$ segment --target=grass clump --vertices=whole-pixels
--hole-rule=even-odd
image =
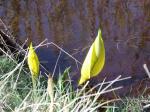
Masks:
[[[145,97],[137,98],[130,98],[122,99],[114,99],[107,101],[105,101],[101,99],[99,99],[101,95],[121,88],[122,87],[112,88],[114,89],[111,88],[112,84],[120,80],[123,80],[118,77],[112,81],[108,82],[103,82],[93,87],[88,90],[86,90],[88,83],[85,84],[82,88],[78,89],[73,89],[69,75],[70,68],[67,68],[62,74],[61,72],[57,81],[51,82],[53,84],[51,89],[51,86],[48,92],[47,89],[47,79],[43,76],[41,74],[38,80],[37,87],[38,88],[34,89],[32,87],[32,80],[31,75],[28,69],[24,67],[24,62],[20,62],[18,65],[16,61],[15,61],[9,57],[5,56],[0,56],[0,112],[55,112],[99,112],[100,107],[107,108],[106,112],[147,112],[147,109],[149,109],[148,103],[150,98],[143,98]],[[105,106],[112,102],[118,100],[120,100],[119,103],[113,103],[109,104],[112,106]],[[99,88],[96,92],[92,92],[95,88]],[[52,93],[52,96],[48,95]]]
[[[109,107],[106,112],[149,112],[150,108],[149,101],[150,103],[150,99],[149,95],[148,97],[145,97],[141,96],[136,98],[134,97],[127,97],[124,99],[120,99],[122,100],[117,103],[114,103],[113,106]]]
[[[136,112],[141,112],[143,110],[143,106],[141,104],[141,100],[140,99],[132,98],[126,98],[126,100],[125,98],[123,102],[121,106],[120,104],[120,109],[118,109],[118,112],[120,111],[123,112],[129,112],[127,111]]]
[[[60,76],[57,81],[54,82],[53,89],[53,99],[50,97],[47,91],[47,80],[42,80],[45,78],[41,75],[40,75],[36,90],[35,91],[32,87],[31,75],[28,69],[24,67],[24,62],[21,62],[17,64],[17,62],[12,59],[7,57],[8,56],[1,56],[0,59],[0,111],[3,112],[9,112],[13,111],[18,112],[41,112],[50,111],[50,107],[52,106],[53,108],[53,112],[77,112],[75,111],[84,112],[97,112],[100,107],[106,104],[115,100],[103,102],[101,101],[98,102],[98,98],[103,94],[108,92],[113,91],[120,88],[116,88],[112,89],[111,86],[114,82],[118,80],[119,78],[111,82],[106,87],[102,87],[104,83],[104,82],[99,85],[96,86],[87,91],[85,88],[87,87],[88,83],[84,85],[81,89],[78,89],[74,90],[72,86],[71,81],[68,77],[69,75],[69,68],[68,68],[63,72],[65,73],[60,73]],[[97,92],[92,94],[92,90],[99,86],[99,88]],[[52,104],[51,106],[52,102],[53,100],[53,106]]]
[[[30,83],[27,82],[30,82],[30,78],[27,76],[26,75],[24,71],[20,70],[21,68],[13,61],[9,58],[5,56],[1,56],[0,59],[0,90],[0,102],[1,106],[0,109],[2,109],[4,111],[13,111],[16,107],[16,105],[18,105],[22,102],[22,98],[26,95],[30,87]]]

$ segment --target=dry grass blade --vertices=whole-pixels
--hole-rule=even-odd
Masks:
[[[150,104],[148,104],[143,107],[145,110],[145,108],[149,108],[150,106]]]
[[[52,75],[49,75],[48,80],[47,91],[50,97],[51,101],[49,109],[49,112],[53,112],[54,110],[54,89],[53,80],[51,76]]]
[[[150,78],[150,73],[148,68],[146,64],[143,64],[143,67],[149,78]]]

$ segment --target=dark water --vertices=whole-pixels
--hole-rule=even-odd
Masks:
[[[24,43],[25,40],[28,39],[28,44],[30,40],[36,45],[48,38],[48,42],[53,42],[62,48],[82,63],[85,56],[89,47],[97,35],[97,31],[99,27],[101,28],[106,50],[106,63],[103,70],[98,77],[97,76],[91,83],[100,82],[107,76],[107,80],[111,80],[115,78],[120,75],[123,77],[132,76],[132,79],[125,82],[118,83],[118,85],[122,85],[126,87],[118,93],[122,95],[130,94],[131,95],[136,95],[143,91],[144,88],[150,86],[148,78],[143,68],[143,64],[147,64],[148,68],[150,68],[150,0],[8,0],[0,0],[0,16],[1,18],[11,30],[13,35],[19,39]],[[60,50],[52,45],[48,46],[37,49],[38,54],[41,62],[47,67],[50,72],[53,72]],[[80,69],[78,69],[75,61],[69,57],[69,56],[62,52],[59,59],[58,64],[55,75],[60,72],[62,72],[67,67],[71,66],[72,73],[70,75],[75,79],[79,78]],[[145,93],[149,93],[148,89]],[[80,68],[80,64],[78,64]]]

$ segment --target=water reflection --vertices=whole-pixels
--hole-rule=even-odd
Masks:
[[[101,74],[94,81],[98,82],[103,80],[104,77],[107,77],[107,80],[113,79],[119,75],[123,75],[123,77],[132,76],[136,80],[132,80],[128,83],[124,83],[126,87],[125,91],[129,89],[129,85],[138,87],[142,83],[143,87],[148,85],[147,83],[141,80],[142,78],[144,81],[147,76],[142,66],[145,62],[150,69],[150,4],[149,0],[108,0],[46,0],[31,0],[33,1],[25,0],[2,0],[0,8],[0,16],[9,27],[12,31],[14,36],[19,38],[23,43],[28,37],[29,41],[33,41],[34,45],[37,45],[44,40],[48,38],[48,42],[53,42],[60,46],[71,54],[80,61],[82,62],[88,49],[87,48],[92,43],[94,39],[97,34],[97,30],[99,26],[101,27],[106,50],[106,63],[104,69]],[[56,61],[59,54],[59,50],[55,47],[50,46],[48,47],[38,49],[38,54],[42,63],[43,61],[50,72],[54,72],[53,71]],[[62,72],[66,67],[71,66],[73,72],[79,71],[77,68],[75,61],[70,58],[66,54],[62,53],[58,65],[57,70],[57,74],[60,70]],[[130,93],[128,91],[124,93]]]

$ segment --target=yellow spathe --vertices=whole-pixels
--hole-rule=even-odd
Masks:
[[[105,61],[105,52],[104,43],[102,39],[102,36],[100,28],[98,31],[98,34],[95,40],[90,48],[84,61],[81,69],[81,76],[79,81],[79,85],[83,84],[84,82],[92,77],[97,76],[101,71],[104,65]]]
[[[39,60],[37,54],[36,54],[32,45],[32,43],[30,43],[28,55],[27,59],[29,68],[32,76],[32,80],[33,84],[34,85],[37,78],[38,78],[39,72]]]

